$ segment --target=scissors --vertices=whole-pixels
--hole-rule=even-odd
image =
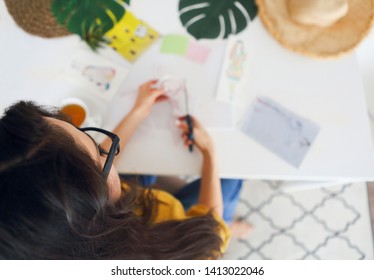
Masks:
[[[188,99],[187,92],[186,84],[184,81],[184,90],[186,109],[186,120],[188,127],[188,136],[187,134],[188,139],[192,142],[194,141],[193,126],[192,118],[190,114],[189,113]],[[189,151],[192,152],[193,152],[193,143],[189,144]]]

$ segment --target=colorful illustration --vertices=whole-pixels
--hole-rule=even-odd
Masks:
[[[104,101],[110,101],[119,90],[125,78],[130,71],[123,66],[103,57],[98,54],[91,51],[81,50],[77,50],[67,62],[64,71],[65,77],[77,88],[83,89],[81,91],[88,91],[92,97],[97,97]]]
[[[235,44],[233,46],[231,50],[229,58],[230,60],[226,73],[228,78],[230,79],[229,88],[230,86],[230,99],[233,100],[236,88],[237,83],[241,81],[242,75],[243,77],[244,68],[243,64],[246,59],[246,54],[244,46],[244,42],[241,40],[237,40]]]
[[[115,69],[111,67],[107,67],[91,65],[83,65],[81,64],[77,61],[73,61],[72,64],[72,68],[78,70],[82,76],[94,84],[99,88],[101,92],[108,91],[111,87],[112,80],[113,80],[116,74],[116,70]]]
[[[247,58],[249,42],[243,37],[239,38],[234,37],[230,37],[227,46],[221,71],[219,82],[217,89],[216,99],[221,102],[226,103],[231,105],[235,104],[244,90],[245,84],[247,79],[243,79],[248,74],[249,62]]]
[[[154,42],[158,39],[159,35],[157,31],[156,31],[146,23],[139,19],[134,16],[131,12],[127,11],[124,17],[110,30],[104,36],[110,41],[109,45],[115,50],[119,53],[125,58],[131,62],[133,62]]]

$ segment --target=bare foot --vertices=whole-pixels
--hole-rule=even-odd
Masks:
[[[241,220],[235,220],[237,221],[233,221],[230,225],[230,227],[232,234],[233,237],[238,239],[242,239],[248,236],[253,230],[253,226],[249,223],[245,221]]]

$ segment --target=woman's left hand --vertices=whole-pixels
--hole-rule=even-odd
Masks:
[[[140,113],[143,118],[147,117],[150,113],[154,104],[158,102],[164,101],[168,99],[169,98],[165,95],[165,91],[162,89],[158,89],[153,87],[157,82],[157,80],[152,80],[145,83],[139,87],[138,92],[137,98],[135,104],[133,108],[133,111]]]

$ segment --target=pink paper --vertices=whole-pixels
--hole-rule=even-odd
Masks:
[[[204,46],[196,42],[192,41],[190,41],[186,56],[186,58],[187,58],[193,61],[203,64],[207,59],[210,53],[210,48]]]

